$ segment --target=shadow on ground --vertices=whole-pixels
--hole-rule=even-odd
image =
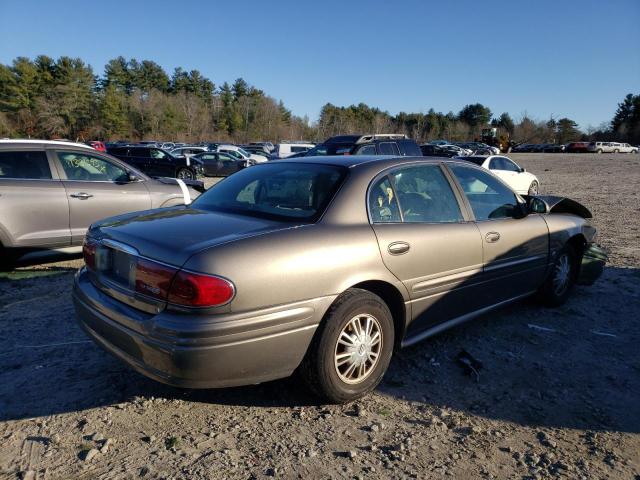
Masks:
[[[491,419],[498,419],[525,425],[583,429],[640,432],[640,362],[637,353],[640,331],[639,269],[607,268],[603,278],[594,287],[577,287],[568,303],[559,309],[544,309],[531,300],[521,302],[397,353],[377,394],[422,403],[432,407],[452,409]],[[0,309],[0,392],[0,420],[12,420],[72,412],[129,401],[139,396],[184,400],[197,403],[261,407],[286,407],[318,405],[318,400],[306,392],[297,377],[255,386],[214,390],[181,390],[162,385],[133,372],[89,341],[76,324],[68,292],[71,275],[63,274],[52,279],[38,278],[34,282],[47,282],[50,301],[42,305],[35,303]],[[483,363],[478,378],[467,375],[455,358],[462,348]]]

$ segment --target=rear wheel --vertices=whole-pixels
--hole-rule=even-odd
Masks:
[[[341,295],[330,308],[314,337],[300,370],[302,377],[311,390],[324,399],[333,403],[346,403],[361,397],[375,388],[381,380],[389,365],[394,345],[394,325],[390,310],[381,298],[367,291],[359,289],[350,289]]]
[[[194,174],[190,169],[186,168],[181,168],[177,171],[176,178],[177,178],[185,180],[192,180],[196,179]]]
[[[562,305],[567,299],[572,289],[575,282],[577,271],[577,263],[578,257],[574,249],[569,245],[565,245],[558,253],[551,270],[545,282],[538,292],[539,299],[547,306],[553,307]]]
[[[597,152],[599,154],[603,153],[602,149],[598,149]]]
[[[612,153],[617,153],[615,154],[619,153],[619,150],[618,149],[614,149],[614,152]]]
[[[538,195],[539,191],[539,186],[538,182],[534,180],[530,185],[528,190],[528,194],[531,195]]]

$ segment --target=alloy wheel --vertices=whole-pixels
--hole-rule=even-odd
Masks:
[[[553,286],[554,292],[557,296],[561,296],[569,286],[571,270],[571,265],[569,255],[565,253],[563,253],[556,262],[554,268]]]
[[[353,317],[342,329],[337,340],[334,352],[334,366],[340,380],[348,384],[357,384],[363,381],[371,374],[378,362],[383,344],[382,329],[377,319],[370,314],[360,314]]]

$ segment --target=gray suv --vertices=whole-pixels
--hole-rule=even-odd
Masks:
[[[125,163],[84,145],[74,143],[37,140],[0,140],[0,267],[7,268],[26,252],[41,249],[53,249],[81,245],[86,231],[90,224],[105,217],[136,211],[185,204],[185,191],[190,199],[199,196],[198,192],[184,185],[177,184],[175,179],[151,179]]]

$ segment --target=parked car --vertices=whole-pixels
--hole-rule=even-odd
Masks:
[[[280,143],[276,144],[274,149],[272,152],[272,158],[277,159],[283,159],[295,154],[307,152],[316,145],[309,143]]]
[[[416,142],[405,135],[397,134],[369,134],[367,135],[343,135],[331,137],[307,152],[306,156],[347,155],[384,155],[421,156],[420,149]]]
[[[540,182],[536,176],[528,172],[511,159],[505,156],[474,156],[457,157],[456,158],[469,161],[477,165],[490,171],[497,176],[513,190],[519,194],[538,195],[540,186]]]
[[[90,141],[86,143],[86,144],[91,147],[98,151],[105,152],[106,152],[106,147],[104,143],[100,141]]]
[[[250,145],[259,146],[265,147],[268,151],[268,153],[274,152],[273,151],[275,147],[273,143],[271,142],[250,142]]]
[[[0,263],[4,269],[10,268],[19,257],[33,250],[63,248],[81,244],[87,229],[91,223],[105,217],[133,211],[184,204],[200,194],[193,189],[185,187],[184,191],[174,180],[156,181],[115,158],[97,151],[83,144],[38,140],[9,140],[0,142]]]
[[[238,159],[226,153],[220,152],[203,152],[191,158],[196,159],[202,163],[204,175],[210,177],[225,177],[249,166],[255,165],[254,161],[250,159]]]
[[[268,161],[268,157],[265,155],[260,155],[248,152],[242,148],[235,145],[226,144],[222,144],[217,147],[216,151],[226,153],[230,155],[239,160],[246,160],[250,159],[257,163],[262,163]]]
[[[546,305],[560,305],[567,299],[574,283],[594,283],[607,258],[594,243],[595,229],[584,220],[592,215],[582,204],[559,197],[520,197],[496,177],[468,161],[397,157],[343,156],[274,161],[240,171],[209,189],[190,206],[123,215],[93,224],[84,246],[86,266],[75,277],[73,296],[79,324],[100,345],[149,378],[180,387],[205,388],[252,384],[289,376],[296,370],[311,389],[330,402],[350,402],[375,388],[387,370],[393,352],[488,311],[536,293]]]
[[[565,151],[569,153],[584,153],[588,152],[588,148],[589,142],[572,142],[566,145]]]
[[[618,148],[620,153],[638,153],[639,150],[638,147],[633,146],[627,143],[621,143],[619,147]]]
[[[242,148],[249,153],[252,154],[263,156],[268,159],[271,158],[271,153],[267,147],[266,146],[256,145],[248,144],[250,145],[241,145],[241,149]]]
[[[610,142],[590,142],[587,147],[587,151],[595,153],[637,153],[638,149],[626,143]]]
[[[542,147],[542,152],[549,153],[559,153],[564,152],[565,148],[565,146],[560,144],[545,144],[543,148]]]
[[[185,180],[195,180],[202,171],[201,165],[196,161],[192,162],[187,158],[176,157],[165,151],[157,147],[139,146],[134,145],[132,146],[125,146],[108,148],[106,152],[120,159],[152,177],[170,177],[179,178]]]
[[[459,150],[447,148],[447,145],[424,144],[419,147],[421,151],[422,156],[448,157],[448,158],[455,157],[459,155]]]
[[[208,151],[207,147],[199,146],[186,146],[182,147],[178,147],[171,150],[170,153],[175,157],[190,158],[200,153]]]
[[[465,156],[470,155],[474,152],[472,150],[464,148],[458,145],[452,144],[446,144],[444,145],[437,145],[441,148],[442,148],[456,152],[456,156]]]

